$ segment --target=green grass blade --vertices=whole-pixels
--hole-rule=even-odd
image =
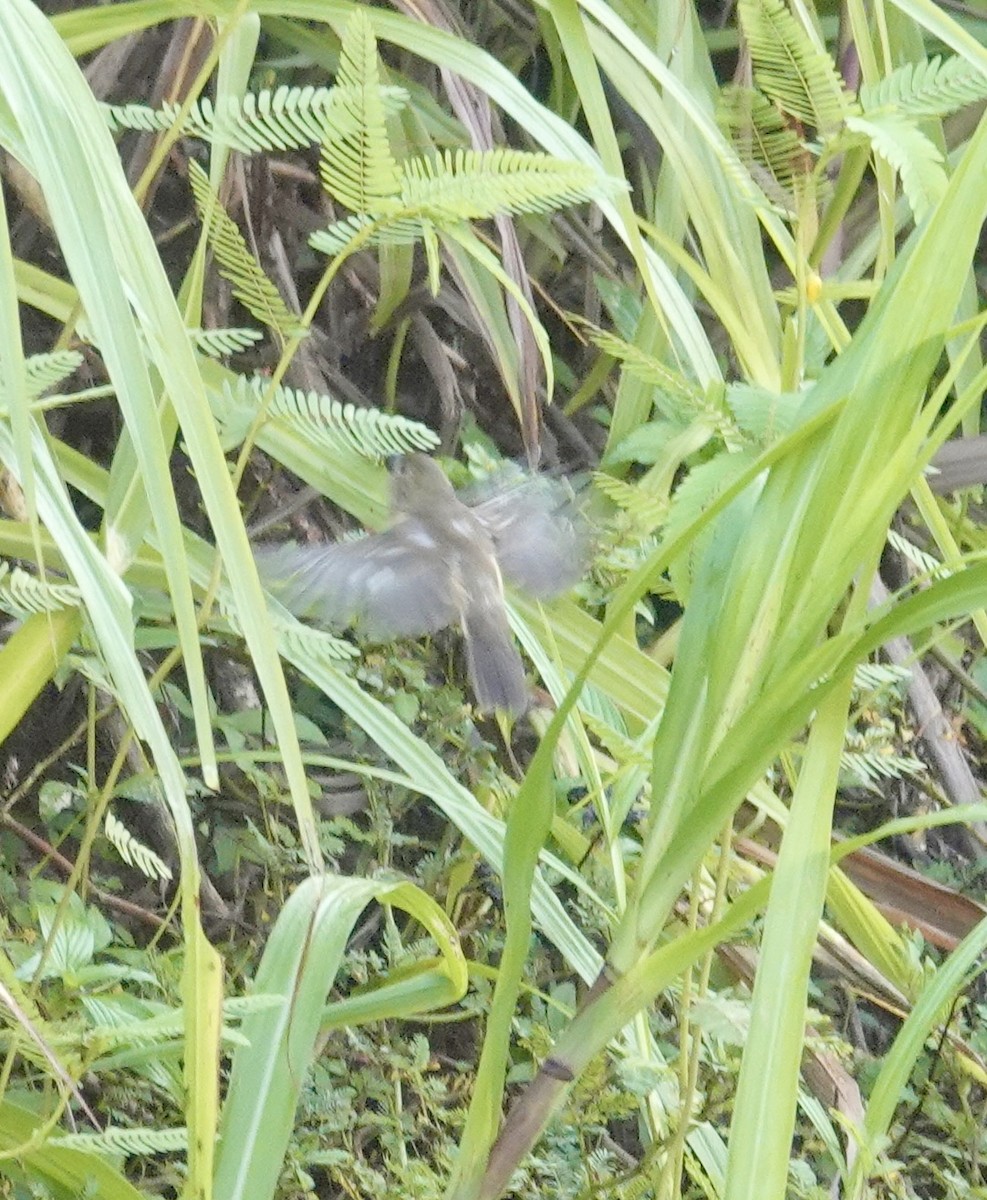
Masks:
[[[774,875],[754,990],[749,1036],[746,1040],[731,1128],[726,1200],[785,1195],[805,1033],[808,982],[829,873],[831,823],[852,683],[850,676],[822,704],[811,733]]]
[[[445,950],[459,951],[450,925],[436,905],[416,888],[386,881],[324,876],[307,879],[293,892],[272,929],[255,982],[255,994],[281,996],[281,1002],[247,1017],[241,1030],[250,1044],[235,1051],[227,1098],[223,1111],[215,1184],[216,1200],[263,1200],[274,1195],[291,1134],[298,1097],[323,1024],[326,997],[339,968],[348,938],[360,913],[372,901],[395,904],[424,919],[434,929],[445,929]],[[458,996],[447,990],[441,1002],[459,998],[466,987],[465,963],[451,967],[450,980],[458,982]],[[422,997],[408,991],[409,1011],[416,1011]]]

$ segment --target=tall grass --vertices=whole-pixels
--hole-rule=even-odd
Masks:
[[[824,905],[866,952],[868,936],[898,939],[858,894],[851,905],[831,852],[833,810],[855,666],[893,633],[914,633],[979,609],[987,598],[987,565],[974,563],[875,614],[866,603],[891,520],[941,440],[977,412],[984,381],[975,336],[955,323],[970,311],[971,273],[986,208],[987,126],[950,148],[945,185],[913,229],[887,162],[878,164],[879,209],[855,247],[820,278],[817,234],[859,161],[848,150],[829,201],[820,168],[793,212],[781,213],[716,123],[717,79],[694,8],[565,0],[548,0],[535,11],[568,113],[554,112],[481,46],[393,11],[366,9],[380,45],[469,79],[535,148],[588,164],[629,185],[600,204],[607,240],[635,283],[625,289],[640,306],[626,339],[721,408],[726,381],[741,380],[788,411],[776,437],[752,438],[734,455],[719,445],[706,409],[656,449],[640,474],[667,500],[676,474],[693,467],[696,494],[595,618],[568,602],[546,613],[517,604],[514,625],[558,703],[502,821],[487,811],[425,741],[337,667],[281,640],[271,625],[213,411],[227,374],[194,352],[184,329],[199,322],[195,286],[207,247],[190,266],[180,308],[104,121],[72,57],[184,13],[216,21],[215,50],[201,76],[236,94],[245,89],[265,19],[282,39],[331,52],[356,6],[343,0],[139,1],[78,10],[49,23],[29,0],[10,0],[0,10],[0,138],[39,182],[71,287],[14,258],[6,218],[0,243],[4,401],[0,455],[23,489],[28,523],[0,522],[0,551],[66,567],[112,690],[161,781],[181,855],[188,1195],[273,1196],[302,1077],[322,1026],[418,1013],[459,999],[467,980],[454,929],[434,901],[415,889],[336,878],[326,879],[281,656],[346,713],[394,762],[394,778],[427,797],[500,875],[508,928],[450,1197],[500,1196],[580,1074],[606,1048],[658,1065],[661,1056],[645,1017],[661,990],[709,970],[709,954],[756,923],[761,929],[750,1022],[728,1136],[671,1109],[657,1089],[640,1100],[644,1139],[671,1138],[659,1175],[662,1195],[678,1195],[684,1166],[728,1198],[785,1196],[800,1083],[811,962]],[[246,642],[276,731],[311,879],[299,888],[274,930],[257,989],[279,1000],[250,1017],[223,1107],[218,1096],[223,981],[199,917],[200,874],[185,770],[172,745],[135,642],[129,582],[150,575],[168,592],[207,784],[217,777],[199,630],[218,594]],[[123,425],[107,469],[47,434],[27,394],[16,298],[72,326],[81,311],[113,386]],[[987,937],[983,926],[925,980],[845,1152],[846,1194],[863,1197],[921,1042],[956,997]],[[436,959],[410,976],[389,978],[357,1008],[323,1013],[349,929],[374,899],[408,909],[437,941]],[[589,989],[534,1080],[504,1105],[514,1023],[534,927]],[[874,83],[933,35],[986,75],[987,55],[961,26],[932,6],[911,1],[847,12],[867,82]],[[544,853],[556,810],[555,755],[566,738],[599,788],[606,886],[579,879],[578,865]],[[258,446],[364,520],[380,512],[381,480],[348,451],[327,458],[273,421],[258,431]],[[122,1176],[84,1156],[41,1162],[31,1143],[45,1126],[8,1103],[0,1108],[0,1135],[24,1174],[66,1194],[90,1177],[105,1196],[134,1194]],[[76,629],[52,628],[35,616],[7,642],[0,667],[23,696],[4,727],[5,735],[63,662]],[[650,766],[633,776],[651,804],[632,860],[620,848],[621,788],[632,775],[600,773],[588,711],[599,714]],[[748,890],[731,874],[727,828],[749,801],[782,830],[774,877]],[[662,429],[653,389],[628,370],[616,388],[602,470],[623,476],[634,437]],[[670,674],[633,642],[634,607],[672,571],[684,609]],[[221,581],[211,548],[184,526],[168,463],[180,435],[226,572]],[[545,864],[578,881],[587,898],[612,915],[604,958],[546,883]],[[613,95],[655,139],[651,155],[622,148]],[[789,802],[770,791],[768,769],[801,738]],[[101,509],[100,533],[93,539],[69,497],[68,483]],[[864,300],[851,326],[841,301],[850,292]],[[808,36],[820,39],[812,15],[797,7]],[[683,895],[693,904],[689,921],[674,919]]]

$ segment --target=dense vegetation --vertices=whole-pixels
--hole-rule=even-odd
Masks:
[[[723,6],[594,0],[354,3],[349,0],[139,0],[88,7],[7,0],[0,6],[0,460],[3,470],[0,685],[3,1076],[0,1176],[6,1196],[431,1197],[976,1197],[986,1193],[983,854],[987,817],[976,763],[987,732],[982,327],[978,249],[987,203],[987,24],[962,6],[907,0],[825,9],[765,0]],[[571,595],[544,605],[510,593],[511,624],[526,655],[534,702],[517,720],[475,710],[455,633],[381,643],[302,622],[264,592],[250,546],[259,537],[316,544],[387,523],[387,457],[433,451],[460,487],[502,478],[504,458],[572,480],[593,532],[592,564]]]

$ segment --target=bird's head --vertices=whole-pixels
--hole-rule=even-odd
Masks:
[[[437,463],[424,454],[414,453],[394,457],[389,463],[391,482],[391,504],[394,512],[427,516],[434,511],[435,507],[456,498],[451,484]]]

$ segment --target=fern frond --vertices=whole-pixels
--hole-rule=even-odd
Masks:
[[[329,256],[335,256],[349,252],[357,244],[372,247],[383,245],[407,245],[415,243],[425,235],[427,223],[419,218],[390,214],[403,212],[397,206],[391,205],[389,209],[378,210],[376,214],[353,214],[310,236],[309,244],[314,249]]]
[[[359,9],[351,18],[343,42],[338,80],[339,105],[349,119],[330,129],[323,143],[320,171],[324,187],[333,198],[355,214],[310,238],[310,244],[322,253],[337,256],[351,251],[355,245],[405,244],[434,238],[432,226],[509,214],[545,212],[599,196],[611,186],[595,170],[581,163],[503,148],[481,152],[461,150],[397,162],[390,148],[379,79],[379,66],[372,26]]]
[[[266,90],[233,98],[220,112],[207,97],[193,105],[182,125],[182,135],[230,147],[244,154],[302,149],[322,143],[335,125],[351,125],[353,118],[339,88],[292,87],[282,86],[274,91]],[[102,106],[111,130],[132,129],[148,132],[162,132],[172,129],[180,117],[181,109],[176,103],[165,103],[159,110],[140,105]],[[407,91],[397,87],[379,87],[380,101],[386,116],[395,115],[407,102]]]
[[[943,60],[939,56],[917,63],[908,63],[898,68],[874,86],[863,85],[858,95],[863,112],[869,115],[882,110],[891,110],[902,116],[921,117],[945,117],[970,104],[987,99],[987,76],[966,59],[957,55]]]
[[[324,630],[303,623],[289,614],[283,615],[279,612],[272,622],[278,634],[279,643],[285,656],[292,659],[324,664],[336,668],[342,662],[359,657],[359,651],[350,643]]]
[[[126,1154],[145,1155],[180,1152],[188,1148],[188,1136],[186,1127],[178,1127],[167,1129],[127,1129],[110,1127],[97,1134],[74,1134],[49,1139],[49,1145],[97,1154],[112,1155]]]
[[[425,425],[402,416],[371,408],[359,408],[349,402],[345,404],[324,393],[281,387],[275,390],[267,411],[270,416],[281,420],[313,443],[335,450],[342,448],[351,449],[368,458],[379,460],[395,454],[434,450],[440,441],[437,435]],[[235,388],[226,387],[225,392],[232,410],[224,416],[224,424],[231,420],[250,428],[268,386],[264,380],[240,378]]]
[[[691,381],[656,358],[614,334],[591,325],[577,317],[576,321],[587,329],[590,340],[605,353],[617,359],[630,375],[654,388],[653,402],[657,411],[669,420],[681,425],[700,420],[721,438],[730,449],[739,448],[743,441],[726,401],[726,392],[722,385],[711,386],[704,391]],[[636,434],[646,440],[652,438],[653,427],[643,425],[626,440],[632,444]]]
[[[188,330],[189,335],[197,350],[208,356],[217,358],[241,352],[260,341],[264,335],[258,330],[247,328],[229,328],[205,330],[197,328]]]
[[[210,114],[214,140],[246,153],[275,150],[283,151],[319,143],[324,135],[337,102],[332,89],[316,88],[292,89],[281,87],[275,92],[263,91],[256,96],[248,94],[240,101],[235,96],[218,114],[214,109]]]
[[[126,130],[154,133],[169,131],[176,123],[180,113],[180,106],[167,101],[161,109],[155,109],[143,104],[131,103],[120,105],[101,104],[100,108],[111,132]],[[192,135],[191,118],[182,129],[183,135]]]
[[[439,443],[439,437],[427,426],[399,415],[342,403],[328,396],[314,392],[304,393],[285,388],[275,397],[272,408],[281,417],[303,431],[314,440],[351,448],[367,457],[384,458],[396,454],[435,449]]]
[[[636,529],[649,532],[660,527],[668,517],[669,503],[667,497],[655,497],[641,483],[633,484],[601,472],[593,475],[594,486],[617,507],[630,518]]]
[[[224,1021],[242,1020],[244,1017],[271,1010],[280,1006],[283,1002],[283,997],[277,994],[265,993],[255,993],[244,996],[225,998],[222,1003]]]
[[[402,204],[409,213],[419,213],[439,223],[446,221],[487,219],[499,214],[543,213],[600,197],[607,189],[598,172],[582,162],[562,160],[543,153],[534,153],[502,147],[486,151],[457,149],[433,156],[410,159],[403,166]]]
[[[348,23],[342,43],[339,71],[337,77],[339,104],[349,119],[329,129],[322,145],[320,176],[326,191],[343,206],[357,213],[373,212],[381,202],[396,195],[400,186],[400,172],[391,150],[386,128],[386,115],[380,92],[379,65],[373,29],[365,14],[358,8]]]
[[[739,0],[738,14],[752,58],[756,85],[785,112],[824,134],[837,131],[857,108],[828,54],[817,46],[783,0]]]
[[[137,1002],[136,1007],[129,997],[124,1000],[106,996],[88,995],[80,998],[91,1023],[90,1037],[102,1047],[112,1049],[121,1045],[130,1046],[155,1047],[175,1042],[181,1038],[183,1027],[183,1015],[181,1011],[142,1001]],[[138,1015],[146,1012],[153,1015]]]
[[[904,193],[917,224],[944,193],[948,180],[942,165],[942,156],[934,144],[916,125],[913,120],[888,111],[862,117],[852,117],[847,122],[847,128],[866,137],[874,153],[889,163],[898,173]]]
[[[940,579],[948,577],[952,572],[944,563],[919,547],[893,529],[888,531],[888,544],[916,569],[926,575],[931,579]]]
[[[60,384],[74,372],[83,362],[83,356],[75,351],[63,350],[50,353],[33,355],[27,358],[25,363],[26,371],[27,390],[31,398],[37,398],[45,391]]]
[[[842,770],[854,776],[860,786],[872,787],[884,779],[898,779],[902,777],[918,777],[926,772],[925,764],[915,757],[891,753],[881,749],[864,751],[846,750],[842,751],[840,760]]]
[[[221,275],[231,283],[234,295],[257,320],[272,330],[284,341],[296,336],[302,328],[297,317],[289,311],[276,287],[263,271],[250,251],[238,227],[225,211],[210,185],[205,171],[193,160],[188,160],[189,179],[199,216],[206,224],[207,236],[219,263]]]
[[[249,142],[256,151],[298,148],[321,143],[337,129],[346,127],[353,118],[345,91],[338,86],[328,89],[307,87],[302,89],[282,87],[275,92],[264,91],[255,96],[248,94],[243,97],[242,105],[234,105],[215,120],[214,139],[234,146],[234,138]],[[378,84],[377,99],[385,115],[396,114],[407,104],[408,95],[404,89],[395,87],[385,88]]]
[[[140,843],[126,827],[111,811],[107,810],[104,822],[104,834],[126,863],[134,867],[151,880],[171,880],[173,876],[170,868],[153,850]]]
[[[21,568],[10,569],[8,564],[2,563],[0,567],[0,609],[22,620],[35,613],[54,612],[78,606],[80,602],[80,593],[74,585],[42,581]]]
[[[638,347],[615,334],[592,324],[576,316],[575,320],[586,331],[590,341],[604,353],[617,360],[632,377],[655,388],[675,406],[678,412],[695,413],[703,404],[703,393],[699,387],[680,373]]]
[[[885,691],[908,683],[912,671],[907,667],[891,663],[864,661],[855,668],[853,676],[853,687],[855,692],[868,692]]]
[[[718,118],[742,160],[757,176],[771,198],[789,211],[794,209],[793,189],[796,176],[805,172],[810,165],[806,148],[789,119],[762,93],[754,89],[730,85],[720,92]]]
[[[287,656],[298,655],[312,662],[316,662],[336,668],[341,662],[351,660],[359,655],[356,647],[324,630],[303,624],[282,606],[272,604],[270,608],[271,622],[278,636],[278,642]],[[242,631],[232,605],[226,602],[228,598],[221,597],[219,603],[220,612],[230,629],[242,637]]]

